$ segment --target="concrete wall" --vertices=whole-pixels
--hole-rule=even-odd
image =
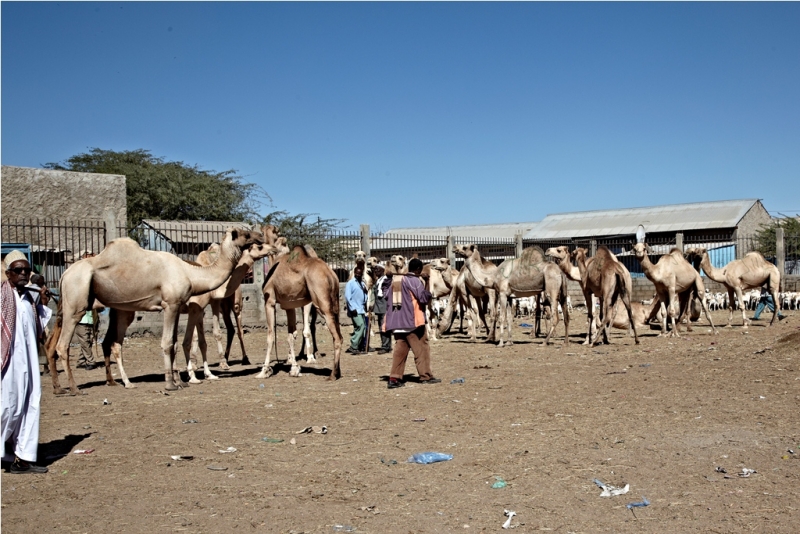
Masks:
[[[760,201],[757,201],[745,215],[737,226],[737,237],[753,236],[766,225],[769,225],[772,221],[771,217]]]
[[[3,218],[45,218],[71,221],[102,220],[125,221],[127,216],[126,207],[126,177],[121,175],[85,173],[7,166],[2,166],[2,200],[1,209]]]

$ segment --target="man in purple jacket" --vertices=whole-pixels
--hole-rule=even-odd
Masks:
[[[415,258],[409,262],[409,273],[404,275],[387,274],[382,286],[383,294],[387,296],[387,307],[384,322],[380,327],[383,332],[392,332],[395,339],[392,366],[387,387],[392,389],[404,386],[402,379],[409,350],[413,351],[417,370],[421,384],[432,384],[441,383],[440,379],[433,377],[430,367],[430,348],[427,337],[425,307],[432,297],[420,278],[423,266],[419,259]]]

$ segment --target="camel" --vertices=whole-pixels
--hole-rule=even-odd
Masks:
[[[448,304],[440,321],[437,330],[437,335],[442,336],[450,327],[455,317],[455,313],[457,306],[461,311],[461,324],[460,331],[463,331],[463,320],[466,315],[467,322],[467,328],[470,333],[471,341],[477,341],[477,333],[473,319],[472,311],[480,309],[483,314],[488,304],[488,295],[477,301],[466,289],[466,268],[462,267],[461,272],[451,268],[443,277],[447,276],[450,279],[451,291],[448,297]],[[483,316],[485,327],[488,334],[489,328]]]
[[[190,378],[189,383],[202,383],[195,377],[195,369],[190,358],[191,353],[196,354],[198,348],[202,355],[204,375],[206,379],[219,379],[209,369],[207,361],[207,349],[203,321],[205,308],[210,305],[214,316],[213,331],[218,347],[218,355],[222,356],[222,369],[229,369],[227,362],[231,347],[234,333],[230,313],[235,310],[237,297],[241,299],[241,282],[257,260],[279,252],[273,245],[255,244],[244,251],[236,267],[227,281],[214,291],[191,297],[180,313],[188,313],[188,321],[182,346],[186,357],[188,374]],[[220,246],[216,244],[199,255],[197,263],[201,265],[210,265],[219,254]],[[242,307],[239,303],[239,313],[235,313],[236,325],[243,356],[242,364],[248,363],[242,335],[240,312]],[[223,356],[219,323],[221,307],[227,331],[227,345]]]
[[[423,267],[422,278],[427,280],[427,288],[433,296],[427,306],[428,315],[430,319],[426,326],[428,330],[428,335],[431,340],[437,339],[437,321],[433,306],[434,299],[436,299],[448,296],[452,291],[454,279],[450,267],[450,260],[447,258],[437,258]]]
[[[256,243],[263,243],[263,235],[257,231],[229,228],[221,244],[220,255],[212,265],[204,267],[193,265],[167,252],[144,250],[133,239],[123,238],[112,240],[99,255],[78,261],[65,271],[60,281],[61,298],[59,302],[56,325],[51,334],[59,340],[47,353],[55,393],[62,393],[54,360],[55,352],[63,359],[72,394],[77,394],[77,388],[69,363],[69,345],[76,325],[87,309],[97,306],[110,307],[109,327],[102,344],[105,361],[107,385],[117,385],[110,372],[110,356],[113,351],[125,388],[134,388],[124,370],[121,347],[126,330],[133,320],[137,311],[163,311],[164,317],[161,346],[164,359],[166,390],[177,390],[180,377],[174,369],[176,345],[180,310],[192,296],[215,290],[229,278],[245,249]]]
[[[587,331],[587,336],[584,344],[595,345],[598,341],[602,332],[604,344],[609,344],[608,333],[614,318],[617,299],[621,297],[628,316],[629,324],[633,330],[635,343],[639,344],[638,335],[636,331],[636,325],[632,315],[630,297],[632,293],[632,280],[629,272],[617,259],[615,255],[605,246],[601,246],[595,255],[587,261],[586,256],[586,249],[578,247],[570,256],[575,260],[581,275],[581,285],[586,303],[592,301],[592,295],[596,295],[599,299],[601,307],[601,327],[592,339],[591,333]],[[594,306],[587,306],[589,331],[593,323]]]
[[[766,261],[759,252],[750,252],[742,259],[732,261],[720,269],[714,268],[711,264],[707,250],[703,248],[694,248],[687,251],[687,255],[690,259],[695,258],[700,258],[699,266],[710,279],[724,285],[728,293],[728,321],[725,327],[731,327],[734,307],[734,293],[738,300],[738,306],[742,309],[743,329],[747,329],[752,322],[747,318],[743,299],[743,291],[759,288],[767,283],[775,305],[770,326],[775,322],[780,306],[778,295],[780,286],[781,274],[776,266]]]
[[[699,299],[706,317],[713,330],[714,334],[719,334],[709,314],[706,302],[705,287],[700,275],[686,259],[678,248],[673,248],[669,253],[662,256],[656,264],[651,263],[647,253],[647,245],[643,243],[636,243],[633,247],[633,252],[639,261],[646,276],[654,283],[657,294],[666,307],[662,320],[662,331],[660,335],[679,336],[675,320],[679,313],[674,309],[676,305],[680,306],[677,299],[681,294],[688,293],[686,297],[695,296]],[[667,317],[672,324],[672,332],[667,333]],[[691,322],[687,327],[687,331],[691,331]],[[686,298],[687,305],[691,298]]]
[[[288,338],[290,351],[289,361],[291,365],[290,376],[296,377],[300,376],[300,368],[296,361],[294,351],[294,341],[296,337],[296,323],[295,308],[303,308],[304,320],[303,334],[309,363],[316,362],[311,335],[311,304],[325,316],[326,324],[333,338],[334,350],[334,361],[329,380],[341,378],[340,359],[342,340],[339,322],[339,282],[337,277],[328,265],[315,254],[311,255],[306,247],[297,245],[290,250],[272,258],[271,275],[263,287],[267,326],[267,349],[265,363],[257,378],[263,379],[273,374],[273,370],[270,366],[270,359],[275,339],[276,309],[277,304],[286,312],[289,334]],[[262,232],[270,239],[277,240],[277,230],[273,227],[263,227]]]
[[[537,246],[524,249],[520,257],[504,260],[498,267],[486,269],[486,262],[480,262],[474,253],[467,258],[465,264],[472,275],[479,283],[495,290],[499,304],[495,322],[499,322],[498,346],[512,346],[510,307],[507,300],[511,297],[520,297],[537,296],[543,292],[548,296],[554,313],[554,320],[549,329],[544,344],[549,344],[552,335],[559,321],[558,304],[561,304],[565,325],[564,345],[568,344],[569,314],[566,304],[567,291],[566,278],[559,267],[545,260],[544,252]],[[508,339],[504,341],[504,326],[508,326]]]
[[[465,258],[465,263],[457,280],[457,284],[465,304],[469,306],[474,321],[476,317],[480,318],[487,330],[487,342],[494,342],[496,322],[495,318],[496,310],[496,292],[491,284],[486,284],[484,280],[479,281],[473,274],[473,270],[479,272],[479,276],[492,279],[497,269],[496,265],[482,258],[477,246],[473,244],[466,244],[460,245],[456,244],[453,248],[454,253],[458,256]],[[477,341],[476,327],[472,326],[471,341]],[[487,311],[490,318],[487,322]],[[471,295],[473,300],[468,299]]]

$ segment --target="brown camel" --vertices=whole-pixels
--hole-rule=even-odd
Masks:
[[[587,261],[586,256],[586,249],[579,247],[572,253],[572,257],[576,262],[581,275],[581,285],[586,303],[592,302],[592,295],[596,295],[600,299],[601,311],[601,325],[593,339],[588,331],[584,344],[593,345],[597,343],[602,332],[604,344],[609,344],[608,333],[614,319],[617,298],[621,298],[626,310],[630,325],[633,330],[635,343],[639,344],[638,336],[631,309],[630,296],[632,292],[632,282],[629,272],[605,246],[601,246],[595,255]],[[587,306],[589,331],[593,323],[594,306]]]
[[[471,311],[473,325],[479,317],[488,332],[487,342],[495,342],[496,318],[496,292],[492,284],[485,283],[486,279],[493,278],[497,268],[493,263],[482,258],[477,245],[471,244],[456,245],[452,248],[455,254],[465,259],[465,263],[457,281],[459,289]],[[472,327],[471,338],[473,342],[477,340],[476,325]],[[482,280],[476,278],[473,272],[478,272]]]
[[[703,310],[715,334],[719,334],[709,314],[706,302],[705,288],[701,276],[685,258],[679,249],[673,248],[670,253],[662,256],[656,264],[651,263],[647,253],[647,245],[643,243],[638,243],[633,246],[634,254],[639,261],[647,278],[653,282],[660,301],[665,304],[666,310],[662,319],[662,335],[679,336],[676,324],[676,317],[679,317],[681,308],[679,298],[688,305],[692,297],[699,298]],[[667,333],[667,316],[672,326],[672,331]],[[691,322],[686,328],[691,332]]]
[[[256,243],[264,243],[261,232],[241,229],[228,229],[222,243],[219,257],[212,265],[204,267],[193,265],[167,252],[144,250],[133,239],[123,238],[112,240],[100,254],[77,262],[64,272],[60,281],[61,298],[59,302],[58,319],[51,335],[59,339],[47,354],[55,392],[62,393],[54,360],[55,351],[63,359],[72,395],[78,392],[69,363],[69,345],[76,325],[87,309],[99,306],[110,307],[109,326],[102,345],[105,361],[107,385],[116,385],[110,371],[110,356],[113,351],[121,377],[126,388],[133,388],[124,370],[121,347],[126,330],[133,320],[137,311],[163,311],[164,318],[161,344],[167,390],[177,390],[180,378],[174,367],[180,310],[192,296],[215,290],[229,278],[245,249]]]
[[[720,269],[714,268],[711,264],[707,250],[703,248],[695,248],[687,250],[687,255],[690,260],[695,257],[700,259],[700,266],[705,274],[712,280],[724,285],[728,293],[728,307],[729,315],[726,327],[731,327],[734,307],[734,293],[736,297],[738,306],[742,309],[743,329],[747,329],[751,322],[746,316],[745,308],[742,304],[743,300],[743,291],[759,288],[767,283],[775,305],[770,326],[775,322],[779,310],[780,302],[778,298],[778,293],[780,286],[781,275],[777,267],[771,263],[767,262],[759,252],[750,252],[742,259],[732,261]]]
[[[452,291],[454,281],[451,271],[449,258],[437,258],[424,266],[421,277],[425,280],[427,288],[432,295],[432,297],[427,306],[427,311],[429,318],[427,325],[429,338],[433,340],[437,339],[437,319],[433,304],[433,300],[448,296]]]
[[[227,360],[229,355],[234,333],[230,314],[235,308],[235,300],[237,295],[241,297],[241,282],[257,260],[274,254],[279,251],[271,245],[255,244],[244,251],[236,267],[227,281],[214,291],[191,297],[180,313],[188,313],[188,320],[182,346],[186,357],[188,374],[190,378],[189,383],[202,383],[195,377],[195,368],[190,359],[190,354],[196,354],[199,349],[202,355],[203,367],[205,378],[213,380],[218,378],[209,369],[207,361],[207,346],[203,323],[205,307],[211,306],[214,318],[213,331],[218,347],[218,354],[222,357],[223,369],[228,369]],[[215,244],[210,249],[199,255],[197,263],[210,266],[219,254],[220,246]],[[225,321],[227,333],[227,344],[224,354],[222,350],[219,317],[222,308],[224,308],[223,320]],[[237,314],[235,319],[243,356],[243,365],[247,359],[241,328],[240,318]]]
[[[296,308],[303,308],[304,316],[303,334],[309,363],[316,361],[312,346],[310,319],[312,303],[325,317],[326,323],[333,338],[334,350],[334,361],[329,380],[335,380],[341,376],[340,365],[340,358],[342,339],[339,322],[339,282],[337,277],[327,264],[314,254],[310,255],[306,247],[298,245],[272,259],[271,274],[263,289],[264,293],[267,327],[267,351],[264,367],[257,377],[262,379],[272,375],[274,370],[270,367],[270,358],[275,339],[276,309],[277,304],[286,312],[289,332],[290,363],[291,367],[290,375],[295,377],[300,376],[300,368],[296,361],[294,351],[294,342],[296,335]],[[265,227],[261,230],[268,239],[277,240],[277,229],[273,227]]]
[[[477,328],[475,327],[477,319],[477,311],[475,321],[473,321],[473,310],[479,310],[484,314],[488,304],[488,295],[486,295],[478,301],[466,290],[466,279],[467,269],[463,265],[460,271],[452,269],[446,275],[450,277],[451,291],[448,298],[448,305],[438,325],[437,331],[437,335],[441,336],[450,328],[455,317],[455,310],[460,307],[461,315],[461,322],[460,331],[463,332],[463,321],[465,316],[467,320],[467,328],[470,335],[471,341],[477,341]],[[484,315],[484,323],[487,333],[490,331]]]

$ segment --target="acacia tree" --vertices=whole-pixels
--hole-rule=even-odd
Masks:
[[[766,258],[774,258],[776,254],[776,228],[783,228],[784,232],[784,247],[787,272],[794,272],[800,262],[800,218],[786,216],[781,214],[781,218],[776,219],[768,225],[764,225],[756,234],[755,238],[758,249]]]
[[[167,161],[163,158],[154,156],[147,150],[114,151],[92,148],[89,152],[75,155],[62,162],[46,163],[44,168],[82,172],[126,175],[128,225],[133,228],[143,219],[179,220],[256,221],[261,217],[258,211],[264,200],[271,203],[269,195],[258,185],[244,182],[235,170],[217,171],[201,169],[198,165],[189,165],[182,162]]]
[[[305,213],[293,215],[285,211],[275,211],[265,216],[261,224],[270,224],[277,227],[280,234],[287,238],[287,244],[291,247],[298,245],[312,245],[319,257],[328,262],[344,261],[352,258],[354,253],[359,248],[358,235],[354,232],[347,232],[343,227],[346,219],[323,219],[317,214],[311,214]]]

